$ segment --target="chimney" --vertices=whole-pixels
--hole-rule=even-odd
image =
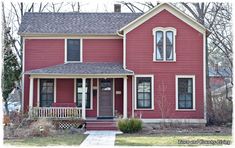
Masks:
[[[121,4],[114,4],[114,12],[116,12],[120,13],[121,11]]]

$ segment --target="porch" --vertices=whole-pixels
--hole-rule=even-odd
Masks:
[[[66,119],[81,119],[85,120],[88,118],[94,118],[109,119],[117,117],[117,114],[121,114],[123,118],[127,118],[127,78],[134,73],[125,69],[119,64],[104,63],[100,64],[94,63],[69,63],[30,71],[26,72],[29,76],[29,118],[34,118]]]

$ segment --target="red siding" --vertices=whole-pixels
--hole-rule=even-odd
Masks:
[[[114,91],[115,95],[115,110],[116,112],[117,110],[118,114],[123,114],[123,79],[115,79],[115,87]],[[120,91],[122,93],[120,94],[116,94],[116,91]]]
[[[74,79],[57,79],[56,82],[57,83],[56,90],[56,102],[59,103],[74,103]]]
[[[84,39],[83,42],[83,61],[86,62],[107,62],[122,63],[123,48],[122,39]]]
[[[167,88],[166,99],[167,97],[168,106],[171,106],[168,117],[173,118],[203,118],[203,35],[176,17],[170,13],[168,11],[164,10],[147,21],[127,34],[127,39],[126,43],[127,49],[126,53],[127,59],[127,68],[134,71],[136,75],[137,74],[154,74],[154,96],[155,100],[154,101],[155,107],[153,111],[136,111],[136,114],[142,114],[142,118],[161,118],[161,113],[158,103],[161,97],[161,92],[159,89],[159,85],[162,83],[166,84]],[[167,63],[161,62],[153,62],[153,40],[152,29],[156,27],[172,27],[176,28],[177,32],[176,39],[176,62],[171,62]],[[196,111],[175,111],[175,75],[195,75],[196,79]],[[128,103],[128,108],[132,105]],[[131,99],[128,97],[129,101]]]

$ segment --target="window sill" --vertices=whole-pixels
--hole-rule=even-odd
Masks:
[[[153,108],[136,108],[133,110],[139,111],[144,110],[149,111],[153,111],[155,109]]]
[[[157,60],[153,60],[153,62],[160,63],[176,63],[175,59],[174,61],[167,61]]]
[[[195,109],[177,109],[175,110],[181,112],[185,111],[189,111],[193,112],[197,110]]]
[[[67,63],[82,63],[82,61],[65,61],[65,65]]]

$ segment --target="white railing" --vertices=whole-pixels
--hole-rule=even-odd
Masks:
[[[81,118],[81,109],[76,107],[34,107],[30,110],[29,114],[30,118]]]

